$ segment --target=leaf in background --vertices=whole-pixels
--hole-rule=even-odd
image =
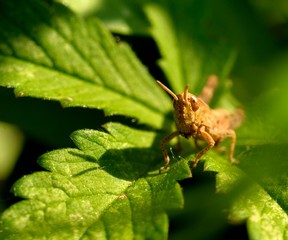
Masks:
[[[237,223],[246,221],[248,233],[251,239],[288,239],[288,192],[287,188],[288,182],[288,175],[287,171],[288,167],[287,157],[288,153],[287,128],[287,122],[288,116],[284,106],[287,101],[287,83],[280,83],[287,77],[287,64],[279,65],[277,70],[270,69],[271,75],[267,77],[274,86],[270,91],[257,98],[250,105],[246,107],[246,120],[242,127],[237,131],[238,135],[236,154],[236,158],[240,160],[239,168],[231,166],[227,161],[222,161],[213,156],[205,161],[205,166],[206,170],[217,172],[216,179],[216,187],[219,192],[224,192],[230,194],[232,199],[228,214],[229,218],[233,223]]]
[[[231,44],[220,37],[213,30],[213,17],[211,14],[208,0],[200,1],[183,0],[180,5],[175,1],[159,0],[159,1],[147,4],[145,8],[148,18],[151,22],[151,34],[155,39],[159,47],[162,57],[160,61],[160,65],[165,73],[171,84],[172,88],[176,92],[183,92],[184,86],[189,83],[191,92],[199,93],[209,75],[214,74],[218,75],[222,80],[226,79],[235,57],[235,49],[232,48]]]
[[[110,0],[101,1],[97,0],[86,0],[82,1],[64,0],[56,0],[66,5],[78,14],[82,16],[87,18],[96,17],[100,19],[111,31],[122,34],[135,35],[148,35],[148,28],[149,24],[143,12],[142,3],[140,2],[146,2],[146,0],[139,1],[127,0],[118,1]]]
[[[168,98],[158,86],[125,43],[116,44],[113,38],[96,19],[85,22],[60,4],[53,3],[49,5],[42,1],[22,0],[20,1],[1,1],[0,6],[0,86],[14,87],[17,96],[29,96],[60,101],[64,107],[77,106],[104,109],[105,113],[110,115],[115,114],[127,115],[139,119],[141,123],[149,124],[154,127],[158,128],[162,127],[165,120],[164,114],[170,109]]]
[[[54,239],[132,239],[138,238],[153,239],[166,239],[168,232],[168,221],[165,210],[183,206],[183,198],[180,186],[175,181],[188,177],[190,173],[188,165],[183,161],[174,162],[167,173],[158,174],[159,161],[161,153],[158,148],[153,148],[154,143],[158,143],[155,133],[131,129],[122,125],[113,123],[104,127],[107,132],[88,130],[79,130],[72,135],[73,140],[79,149],[65,149],[53,151],[43,155],[39,160],[40,165],[52,172],[38,172],[24,177],[15,183],[12,190],[17,196],[27,199],[14,205],[4,212],[1,219],[1,229],[0,233],[1,239],[41,239],[45,238]]]
[[[219,173],[216,175],[217,191],[223,193],[230,194],[231,200],[228,215],[230,221],[235,224],[246,221],[247,229],[250,239],[287,239],[288,235],[287,226],[288,228],[287,204],[281,204],[283,201],[287,203],[288,199],[284,193],[281,197],[277,197],[267,185],[267,175],[265,185],[263,182],[259,181],[259,174],[253,177],[236,167],[231,165],[226,159],[220,159],[215,154],[215,156],[207,158],[205,162],[205,169],[208,171],[213,171]],[[287,186],[287,174],[285,182],[273,182],[275,183],[270,182],[270,186],[279,194],[281,193],[282,187]],[[253,150],[250,153],[250,161],[260,160],[255,158],[255,154],[252,156]],[[254,170],[261,172],[262,168],[260,165],[259,168]],[[270,176],[270,180],[274,179]]]
[[[24,137],[22,132],[16,127],[12,125],[6,123],[0,122],[0,184],[8,177],[12,170],[16,162],[16,161],[20,154],[24,144]]]

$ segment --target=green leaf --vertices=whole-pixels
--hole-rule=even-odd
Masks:
[[[4,212],[1,219],[1,229],[0,233],[1,239],[41,239],[45,238],[54,239],[133,239],[137,238],[144,239],[167,239],[168,226],[166,210],[183,206],[183,200],[180,186],[175,181],[188,177],[190,173],[188,165],[183,161],[174,162],[167,173],[159,174],[158,169],[162,162],[159,162],[161,153],[158,148],[153,148],[154,142],[158,142],[155,133],[132,129],[119,124],[111,123],[105,127],[105,131],[80,130],[72,134],[72,138],[79,149],[65,149],[53,151],[43,155],[39,160],[39,164],[51,172],[38,172],[24,177],[15,183],[12,189],[15,195],[27,199],[14,205]]]
[[[248,233],[251,239],[288,239],[288,194],[287,190],[288,176],[287,172],[288,164],[286,160],[288,145],[286,133],[283,128],[282,121],[287,122],[287,114],[278,109],[281,105],[280,99],[287,101],[287,93],[285,96],[288,87],[284,88],[279,91],[272,91],[261,96],[246,108],[246,121],[242,127],[238,131],[237,151],[235,156],[240,162],[239,167],[231,166],[227,160],[219,158],[215,153],[205,160],[205,170],[217,172],[216,179],[216,188],[218,192],[225,193],[229,195],[231,199],[228,214],[229,220],[233,223],[239,223],[246,222]],[[273,78],[275,82],[275,74]]]
[[[165,120],[165,113],[169,110],[170,104],[167,97],[146,70],[137,59],[134,54],[125,43],[116,43],[113,38],[97,20],[93,19],[86,21],[78,17],[60,4],[53,3],[49,4],[33,0],[23,1],[17,1],[17,9],[14,1],[1,1],[0,6],[0,85],[15,88],[16,96],[29,96],[58,101],[65,107],[77,106],[102,109],[109,115],[116,114],[126,115],[136,118],[141,122],[157,128],[162,127]]]
[[[262,183],[259,179],[259,173],[255,174],[256,171],[261,171],[262,167],[254,170],[254,178],[238,168],[232,165],[225,159],[221,159],[218,155],[214,155],[206,159],[205,164],[205,169],[208,171],[213,171],[218,172],[216,180],[218,192],[230,194],[231,198],[228,215],[228,219],[235,224],[246,221],[248,231],[250,239],[288,239],[288,220],[287,211],[288,207],[287,202],[288,198],[286,186],[288,178],[286,173],[285,179],[281,175],[281,181],[276,182],[276,179],[272,177],[268,178],[262,175]],[[249,153],[249,160],[260,162],[259,159],[255,158],[255,150]],[[270,151],[266,151],[262,156],[262,161],[265,154]],[[282,167],[287,168],[287,164],[283,164]],[[282,147],[287,149],[287,145]],[[282,188],[284,192],[281,195]],[[252,155],[254,151],[254,156]]]
[[[189,83],[190,87],[190,91],[196,94],[199,93],[209,75],[214,74],[218,75],[223,85],[223,79],[227,78],[235,58],[235,48],[226,40],[217,35],[213,30],[213,15],[209,9],[210,0],[198,1],[183,0],[180,5],[177,1],[160,0],[155,2],[145,5],[145,11],[151,23],[151,33],[157,42],[163,58],[158,62],[168,78],[174,92],[183,92],[184,86]]]
[[[141,1],[125,0],[120,1],[108,0],[103,1],[95,0],[74,1],[72,0],[57,0],[66,5],[78,14],[87,18],[96,17],[100,19],[111,31],[118,33],[125,34],[144,35],[148,35],[148,30],[149,24],[144,14],[142,5],[146,0]]]

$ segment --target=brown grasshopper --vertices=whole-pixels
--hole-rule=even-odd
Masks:
[[[173,97],[174,115],[177,130],[161,140],[160,145],[164,157],[165,165],[160,168],[159,172],[169,167],[170,159],[164,146],[175,137],[181,135],[188,139],[192,137],[194,138],[196,144],[198,139],[202,139],[209,144],[196,155],[192,168],[196,167],[199,160],[204,154],[214,146],[216,146],[227,137],[231,138],[229,155],[229,159],[232,164],[236,164],[239,162],[233,158],[236,139],[236,135],[234,129],[238,127],[242,123],[244,116],[243,110],[239,108],[233,114],[224,109],[211,109],[208,105],[213,95],[214,90],[217,85],[218,79],[215,75],[211,75],[208,80],[201,93],[198,97],[188,92],[188,84],[183,93],[177,95],[159,81],[157,81],[161,88],[162,88]]]

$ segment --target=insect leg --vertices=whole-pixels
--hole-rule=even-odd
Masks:
[[[196,168],[198,162],[201,157],[209,150],[215,145],[215,141],[214,140],[210,134],[206,132],[205,127],[206,126],[202,126],[199,128],[199,132],[200,134],[203,138],[208,144],[208,146],[207,146],[199,152],[194,160],[194,165],[193,163],[192,169],[195,168]]]
[[[236,140],[236,134],[234,130],[230,129],[229,129],[223,134],[227,136],[227,137],[231,137],[230,149],[229,154],[229,161],[233,164],[238,164],[239,162],[239,161],[233,158],[235,146]]]
[[[169,155],[167,153],[165,146],[165,144],[169,142],[175,137],[180,135],[179,131],[176,131],[172,133],[161,140],[160,145],[162,152],[164,157],[165,165],[159,169],[159,173],[160,173],[169,166],[170,160]]]
[[[208,104],[213,96],[214,90],[216,88],[218,81],[218,79],[216,75],[210,75],[202,91],[198,97],[202,99],[204,102]]]

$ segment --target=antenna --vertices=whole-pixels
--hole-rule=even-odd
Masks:
[[[160,87],[163,89],[172,96],[174,100],[178,101],[178,98],[176,94],[174,93],[167,87],[159,81],[157,79],[157,83],[161,86]]]

